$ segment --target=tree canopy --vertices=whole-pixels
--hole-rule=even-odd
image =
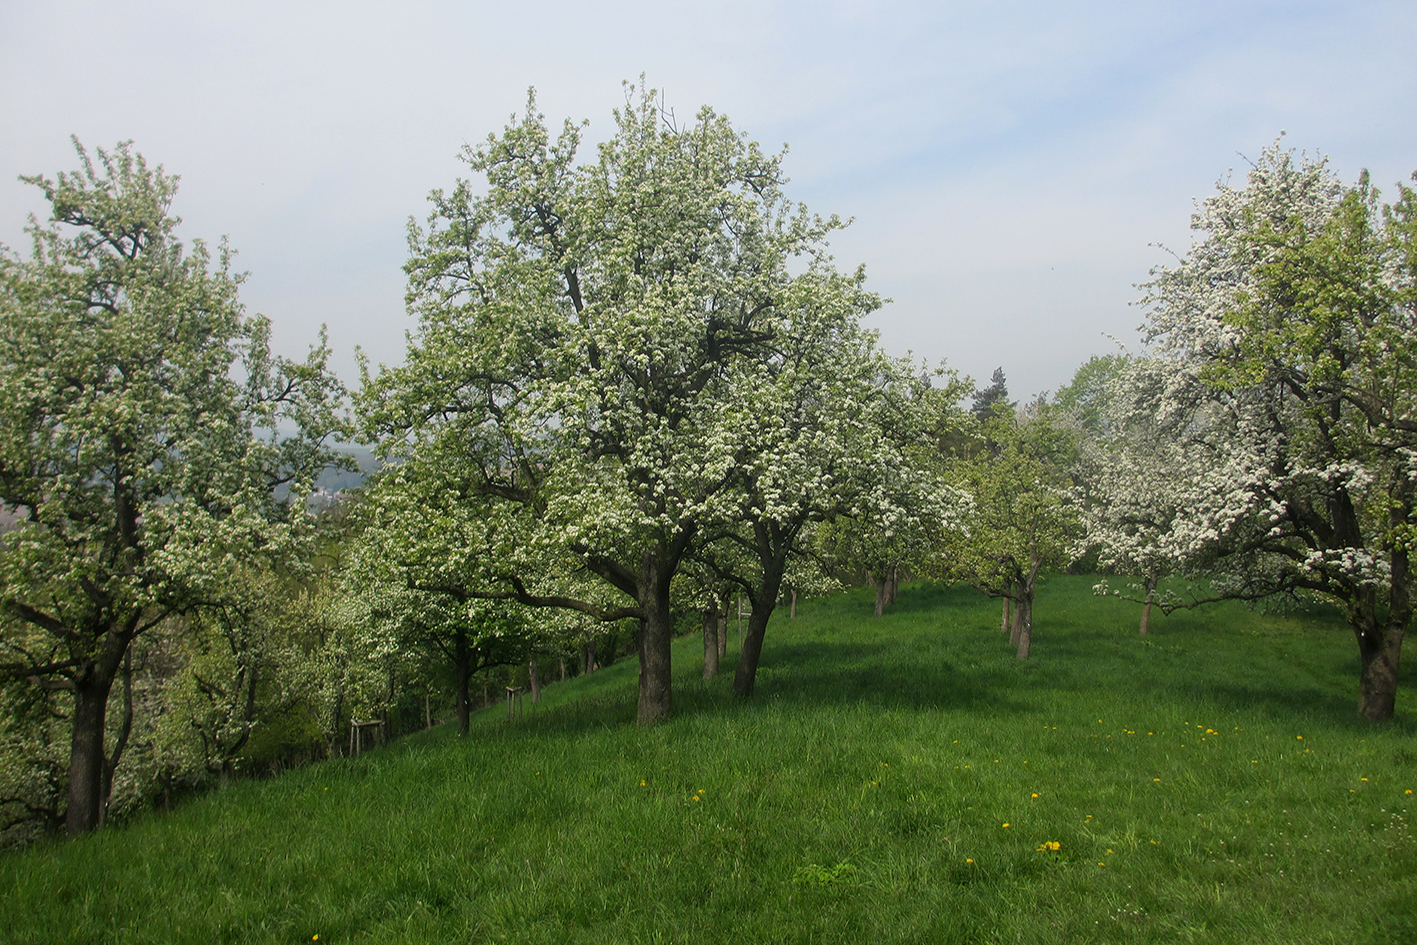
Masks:
[[[1239,187],[1223,182],[1192,219],[1199,238],[1177,266],[1157,271],[1145,286],[1151,354],[1125,376],[1140,382],[1118,391],[1116,441],[1120,462],[1164,467],[1165,489],[1154,488],[1158,475],[1111,477],[1112,504],[1132,511],[1106,519],[1094,533],[1109,553],[1141,561],[1158,548],[1211,577],[1218,594],[1253,599],[1281,594],[1316,594],[1344,608],[1361,656],[1360,712],[1373,720],[1393,715],[1400,644],[1413,612],[1410,557],[1417,520],[1413,483],[1417,480],[1417,291],[1417,194],[1400,184],[1396,201],[1385,205],[1364,174],[1355,186],[1344,186],[1323,162],[1275,147],[1267,149]]]
[[[105,716],[109,693],[134,639],[175,614],[220,603],[233,588],[225,578],[252,557],[287,561],[305,516],[300,499],[317,471],[332,460],[326,440],[343,427],[338,410],[344,391],[326,370],[323,338],[302,364],[271,355],[265,318],[245,316],[236,294],[242,277],[232,271],[230,250],[195,241],[189,250],[175,237],[179,220],[169,213],[178,180],[147,164],[127,143],[91,155],[77,144],[79,171],[24,179],[42,190],[52,213],[47,225],[30,219],[31,255],[0,254],[0,502],[21,512],[0,556],[0,664],[6,672],[74,692],[66,825],[74,833],[96,826],[123,740],[105,754]]]
[[[554,139],[531,99],[523,117],[462,156],[487,182],[484,196],[467,180],[434,194],[427,228],[411,225],[408,305],[419,321],[404,365],[370,379],[361,402],[369,431],[391,438],[390,452],[429,457],[460,471],[486,530],[482,546],[525,549],[523,554],[494,554],[458,578],[462,595],[576,609],[600,620],[635,619],[639,623],[640,721],[663,719],[670,712],[670,587],[705,528],[739,508],[737,495],[768,375],[817,366],[802,356],[801,335],[849,335],[879,300],[865,289],[863,272],[839,273],[825,250],[825,239],[842,222],[813,215],[784,197],[780,156],[768,155],[709,108],[682,129],[659,106],[652,91],[630,89],[612,135],[592,162],[576,164],[581,128],[567,121]],[[612,594],[614,605],[564,591],[571,574],[589,574]]]

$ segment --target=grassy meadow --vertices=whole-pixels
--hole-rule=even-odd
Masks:
[[[1138,606],[1092,596],[1088,577],[1053,577],[1040,589],[1032,661],[1019,663],[998,631],[998,606],[967,588],[907,584],[893,612],[876,620],[864,591],[807,602],[793,621],[783,611],[770,627],[756,698],[744,705],[731,699],[734,637],[724,677],[703,684],[697,638],[678,641],[674,719],[654,729],[634,727],[634,660],[547,689],[542,703],[511,724],[502,709],[481,712],[464,743],[443,726],[356,759],[325,762],[271,780],[245,782],[73,843],[58,841],[0,857],[1,940],[18,943],[771,942],[1119,942],[1368,943],[1417,941],[1417,846],[1408,817],[1417,795],[1417,691],[1404,685],[1394,723],[1376,728],[1356,718],[1357,656],[1351,635],[1329,611],[1268,615],[1235,605],[1153,619],[1152,636],[1137,637]]]

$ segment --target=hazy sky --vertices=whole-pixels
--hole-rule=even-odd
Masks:
[[[131,138],[148,159],[183,177],[177,204],[185,238],[228,235],[250,277],[242,298],[273,321],[277,349],[298,356],[327,322],[340,374],[352,382],[356,344],[378,361],[400,361],[410,322],[402,305],[405,221],[425,214],[425,195],[463,172],[458,149],[502,128],[532,85],[549,120],[590,118],[592,141],[606,134],[625,79],[646,75],[681,117],[709,103],[770,149],[790,144],[788,195],[817,211],[856,218],[832,245],[843,268],[865,262],[871,287],[894,301],[871,319],[890,351],[947,360],[983,382],[1001,364],[1016,397],[1059,386],[1088,355],[1113,349],[1107,333],[1131,342],[1143,314],[1129,304],[1150,267],[1168,259],[1155,243],[1185,251],[1191,202],[1281,134],[1295,148],[1327,154],[1346,181],[1366,166],[1387,190],[1417,169],[1417,2],[1170,2],[698,3],[258,2],[0,2],[0,242],[24,250],[23,222],[42,202],[16,175],[73,169],[72,133],[92,148]]]

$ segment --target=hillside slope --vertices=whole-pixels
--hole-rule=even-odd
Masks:
[[[1417,845],[1409,831],[1417,692],[1404,688],[1396,724],[1376,729],[1355,718],[1356,656],[1349,634],[1330,614],[1266,616],[1235,606],[1156,620],[1150,639],[1135,636],[1136,608],[1091,596],[1088,578],[1053,578],[1040,592],[1033,661],[1019,664],[998,632],[996,606],[968,589],[907,585],[894,612],[876,620],[861,592],[808,603],[798,620],[774,619],[754,701],[734,704],[728,677],[701,684],[694,638],[678,641],[674,720],[652,729],[635,728],[633,661],[547,689],[545,701],[511,724],[499,709],[483,712],[465,743],[439,728],[359,759],[335,761],[224,790],[125,827],[0,857],[0,892],[9,924],[0,937],[11,942],[681,942],[1392,942],[1417,940]]]

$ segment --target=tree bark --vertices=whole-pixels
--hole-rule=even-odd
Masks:
[[[528,663],[528,675],[531,698],[533,704],[539,703],[541,696],[541,683],[538,671],[537,661],[534,659]]]
[[[717,639],[718,653],[720,664],[726,659],[727,649],[728,603],[724,599],[720,604]]]
[[[1002,597],[1002,608],[1001,633],[1011,633],[1012,629],[1012,599],[1008,596]]]
[[[66,832],[73,837],[100,827],[107,757],[105,753],[106,711],[110,692],[132,637],[132,626],[125,631],[110,629],[100,637],[98,656],[83,666],[73,679],[74,703],[72,722],[68,795],[69,799],[65,815]]]
[[[1359,644],[1362,663],[1360,690],[1359,713],[1371,721],[1386,721],[1392,718],[1395,710],[1400,652],[1404,629],[1390,624],[1375,633],[1359,634]]]
[[[719,651],[718,628],[719,617],[718,606],[715,601],[703,609],[703,628],[704,658],[703,679],[709,679],[715,677],[719,671]]]
[[[1145,592],[1139,634],[1144,636],[1149,634],[1149,622],[1152,610],[1155,590],[1158,582],[1156,577],[1147,576],[1144,584]]]
[[[1386,621],[1379,621],[1373,607],[1366,607],[1367,617],[1354,627],[1360,651],[1361,666],[1359,713],[1371,721],[1389,721],[1394,715],[1398,682],[1401,646],[1405,630],[1414,615],[1410,589],[1410,570],[1409,555],[1403,550],[1392,552],[1389,583],[1389,607]]]
[[[65,821],[67,834],[74,836],[96,829],[100,824],[100,816],[103,770],[105,763],[104,745],[106,708],[112,680],[92,672],[86,680],[75,682],[70,765],[69,770],[69,798]]]
[[[672,630],[670,607],[670,586],[674,569],[665,566],[654,556],[645,556],[640,583],[640,605],[643,613],[636,636],[639,661],[639,680],[637,710],[637,722],[642,725],[652,724],[669,719],[671,710],[672,676],[671,652]]]
[[[115,775],[131,733],[133,721],[132,672],[131,649],[125,651],[122,667],[123,697],[123,715],[112,753],[105,752],[99,811],[99,827],[106,823]]]
[[[879,617],[883,616],[886,605],[886,599],[887,593],[885,579],[877,580],[873,574],[872,581],[876,592],[874,610],[874,616]]]
[[[755,592],[749,617],[747,633],[743,641],[735,673],[734,687],[735,695],[741,698],[748,698],[754,693],[756,674],[760,660],[766,628],[776,605],[785,571],[785,560],[764,562],[760,585]]]
[[[1017,659],[1026,661],[1030,655],[1031,645],[1033,594],[1031,588],[1018,601],[1017,611],[1015,616],[1017,629]]]
[[[791,590],[791,600],[790,619],[795,619],[797,615],[797,591],[795,588]]]

